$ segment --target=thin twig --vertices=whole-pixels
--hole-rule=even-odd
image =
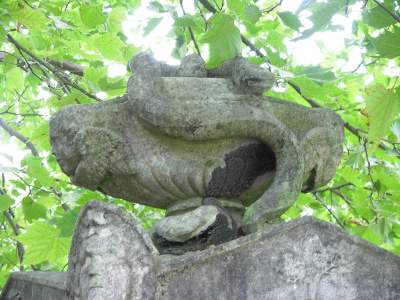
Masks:
[[[280,0],[280,2],[271,8],[267,10],[268,9],[264,9],[263,8],[262,13],[266,13],[267,14],[273,11],[274,9],[282,4],[283,0]]]
[[[10,213],[6,210],[2,212],[7,219],[16,237],[17,236],[19,235],[19,231],[17,226],[14,221]],[[23,244],[18,241],[17,242],[17,247],[19,259],[20,263],[22,263],[24,254],[25,254],[25,250],[23,246]],[[0,189],[0,193],[1,195],[5,195],[5,191],[2,189]]]
[[[288,84],[294,88],[313,108],[324,108],[324,107],[315,101],[306,97],[301,94],[301,88],[296,85],[292,83],[288,82]],[[344,127],[354,134],[355,135],[360,139],[364,138],[357,132],[362,131],[363,130],[358,129],[351,125],[347,122],[344,122]],[[390,149],[387,146],[381,143],[377,146],[380,148],[384,150]]]
[[[187,27],[189,31],[191,38],[194,43],[194,44],[199,56],[201,57],[201,53],[198,45],[196,41],[195,37],[191,28],[192,27]],[[180,0],[180,5],[184,16],[186,16],[186,13],[183,6],[183,0]]]
[[[48,63],[44,61],[38,57],[30,51],[21,45],[9,34],[6,35],[6,36],[8,40],[12,43],[19,49],[23,51],[40,64],[44,66],[49,70],[64,84],[68,86],[70,86],[78,90],[87,96],[99,102],[102,102],[102,100],[84,90],[74,83],[67,77],[68,78],[65,78],[63,73],[59,74],[60,73],[55,67]]]
[[[207,27],[210,27],[211,29],[211,25],[208,22],[205,16],[204,17],[204,13],[203,11],[199,5],[197,1],[198,0],[194,0],[194,2],[197,8],[200,12],[200,14],[202,17],[205,23],[205,31],[207,31]]]
[[[62,194],[60,193],[58,193],[54,191],[49,191],[41,188],[34,185],[32,185],[27,182],[20,176],[14,172],[13,171],[13,175],[19,178],[23,183],[29,187],[29,189],[34,188],[49,194],[53,194],[61,198],[62,196]]]
[[[335,219],[338,223],[342,229],[346,230],[345,226],[342,223],[336,216],[332,211],[322,200],[316,193],[313,193],[313,194],[318,201],[324,206]]]
[[[368,165],[368,176],[370,177],[372,186],[371,194],[367,197],[370,199],[371,205],[372,208],[375,214],[377,221],[378,216],[377,212],[376,212],[372,197],[372,196],[375,190],[379,197],[381,197],[378,190],[376,188],[374,180],[371,173],[371,167],[368,155],[367,146],[367,141],[365,138],[363,144],[365,150],[367,163]]]
[[[18,265],[14,262],[3,252],[4,257],[9,261],[15,266],[18,268]]]
[[[27,2],[27,0],[23,0],[30,8],[35,9],[34,7]]]
[[[378,1],[376,0],[372,0],[382,8],[389,14],[398,22],[400,22],[400,18],[397,16],[382,4]]]
[[[331,187],[331,188],[320,189],[315,191],[316,192],[321,193],[327,191],[339,190],[340,189],[347,186],[353,186],[353,184],[349,182],[346,183],[338,186]]]

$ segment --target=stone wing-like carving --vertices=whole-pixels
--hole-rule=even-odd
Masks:
[[[157,284],[155,264],[155,259],[158,253],[145,231],[130,215],[112,204],[104,202],[91,200],[83,207],[74,230],[67,274],[67,289],[70,293],[69,300],[102,300],[117,299],[122,300],[155,299]]]

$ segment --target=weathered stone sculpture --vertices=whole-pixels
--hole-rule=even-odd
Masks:
[[[50,141],[58,163],[74,184],[133,202],[166,209],[166,219],[151,230],[153,241],[166,253],[180,253],[190,250],[197,250],[235,238],[243,232],[249,234],[278,221],[280,216],[293,204],[301,191],[311,191],[328,182],[333,176],[342,156],[343,122],[339,116],[327,109],[313,109],[261,95],[275,84],[275,76],[242,58],[238,57],[224,63],[218,68],[206,70],[202,59],[195,55],[189,56],[183,60],[180,66],[174,67],[163,64],[148,55],[142,53],[135,56],[130,63],[132,75],[128,83],[127,96],[97,104],[68,106],[55,113],[50,122]],[[218,241],[215,235],[229,237]],[[178,224],[188,224],[182,229]]]

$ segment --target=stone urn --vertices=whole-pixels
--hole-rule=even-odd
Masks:
[[[276,76],[240,57],[227,61],[215,69],[205,69],[203,60],[197,54],[186,57],[179,66],[168,66],[141,52],[132,58],[130,65],[133,74],[128,81],[127,94],[122,97],[96,104],[83,104],[64,107],[53,115],[50,121],[50,139],[52,150],[63,172],[67,174],[74,184],[135,203],[166,209],[166,216],[150,230],[150,235],[161,253],[181,254],[187,251],[194,251],[225,242],[244,234],[250,234],[279,221],[281,216],[296,200],[300,192],[310,192],[327,183],[334,175],[343,153],[342,146],[344,135],[343,122],[337,114],[327,109],[306,107],[286,101],[261,95],[276,84]]]

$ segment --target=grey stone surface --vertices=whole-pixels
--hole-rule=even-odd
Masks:
[[[55,113],[50,122],[50,140],[54,154],[61,168],[75,184],[133,202],[173,211],[175,215],[188,210],[179,211],[183,202],[200,203],[205,197],[216,197],[229,211],[233,207],[225,203],[233,202],[248,207],[243,216],[234,211],[247,235],[277,221],[282,213],[292,205],[301,191],[311,191],[327,183],[333,176],[342,156],[343,122],[339,116],[327,109],[312,109],[277,99],[260,95],[273,86],[276,79],[274,75],[240,57],[234,58],[211,70],[205,70],[203,61],[198,56],[190,56],[183,60],[181,66],[173,67],[162,64],[150,56],[140,52],[130,62],[132,73],[128,83],[127,96],[97,104],[68,106]]]
[[[55,299],[60,300],[68,300],[68,295],[66,285],[66,272],[16,272],[12,273],[2,291],[0,297],[1,300],[49,300]]]
[[[400,300],[400,257],[378,247],[339,228],[313,217],[305,217],[264,230],[203,251],[180,256],[159,256],[137,223],[125,212],[107,203],[93,201],[86,206],[81,214],[74,235],[68,272],[26,272],[14,273],[8,281],[0,297],[1,300],[22,299],[39,299],[43,300],[58,299],[161,299],[179,300],[184,299],[228,299],[233,300],[296,299],[372,299]],[[119,252],[116,248],[114,234],[110,237],[108,228],[118,236],[122,235],[125,241],[118,240]],[[115,222],[125,224],[119,229],[107,225]],[[96,255],[101,257],[95,265],[96,258],[90,251],[96,247]],[[87,236],[96,237],[86,242],[80,238]],[[120,254],[127,249],[131,250],[121,259]],[[79,260],[75,258],[79,253]]]
[[[131,299],[154,299],[156,288],[156,265],[155,260],[158,253],[144,229],[129,214],[112,204],[96,201],[90,201],[83,208],[80,214],[75,227],[70,250],[66,284],[70,300],[84,299],[101,300],[116,299],[120,300]]]
[[[161,254],[184,254],[189,251],[196,251],[203,250],[209,247],[224,243],[237,238],[242,234],[239,224],[235,217],[214,198],[205,198],[202,202],[202,206],[186,213],[175,216],[169,216],[162,219],[153,226],[148,232],[152,239],[154,244]]]

